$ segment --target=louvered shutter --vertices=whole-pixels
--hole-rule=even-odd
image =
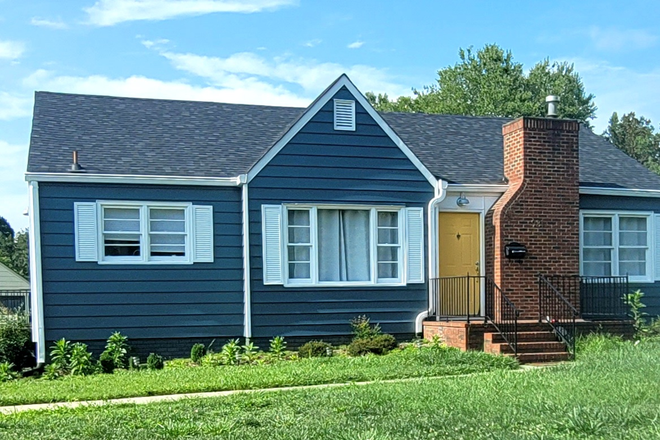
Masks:
[[[214,242],[213,219],[213,207],[210,206],[192,205],[193,219],[193,263],[214,262]]]
[[[424,276],[424,212],[423,208],[405,208],[406,221],[407,241],[407,283],[422,283],[425,281]]]
[[[334,129],[336,130],[355,131],[355,101],[351,100],[346,100],[334,99]]]
[[[94,202],[75,202],[74,207],[75,248],[76,261],[98,261],[98,243],[97,204]]]
[[[654,259],[654,280],[660,280],[660,213],[653,216],[654,239],[653,242],[653,250],[652,254]]]
[[[262,205],[262,215],[263,255],[263,274],[264,284],[283,284],[282,245],[282,205]]]

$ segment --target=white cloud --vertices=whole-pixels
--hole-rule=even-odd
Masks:
[[[149,98],[255,104],[292,106],[305,106],[309,104],[309,99],[301,97],[283,88],[252,80],[242,80],[228,81],[224,87],[200,86],[193,85],[180,81],[166,81],[140,76],[133,76],[126,78],[111,78],[99,75],[85,77],[67,76],[59,76],[52,72],[44,70],[38,70],[24,80],[24,85],[28,87],[59,92]]]
[[[145,40],[141,41],[141,42],[145,47],[149,49],[167,44],[170,41],[167,39],[158,39],[156,40]]]
[[[2,202],[0,215],[6,218],[15,230],[19,230],[27,227],[27,217],[21,215],[27,207],[28,202],[26,185],[24,181],[23,174],[26,167],[28,149],[26,145],[16,145],[0,140],[0,154],[2,158],[0,162],[0,191],[2,191]]]
[[[352,49],[357,49],[361,47],[366,43],[363,41],[358,40],[347,45],[347,48]]]
[[[659,37],[645,30],[635,29],[620,30],[615,28],[609,28],[605,29],[595,26],[589,29],[588,34],[597,49],[614,51],[623,50],[645,49],[654,46],[658,41]]]
[[[0,91],[0,120],[7,120],[29,116],[31,113],[31,106],[32,100],[27,97]]]
[[[595,95],[595,102],[598,107],[597,113],[598,117],[593,123],[596,133],[600,133],[606,129],[611,114],[616,111],[619,115],[633,111],[638,115],[642,115],[652,120],[656,127],[660,126],[660,69],[642,72],[619,66],[615,66],[605,62],[582,59],[571,60],[580,74],[585,85],[585,90]]]
[[[99,26],[110,26],[129,21],[148,20],[164,20],[182,16],[191,16],[222,12],[245,13],[253,13],[272,9],[297,3],[297,0],[99,0],[93,6],[83,9],[88,15],[88,23]]]
[[[361,90],[371,90],[393,96],[409,94],[410,89],[395,82],[386,71],[365,65],[346,66],[335,63],[320,63],[314,60],[280,57],[269,59],[251,52],[237,53],[225,58],[162,51],[161,55],[167,58],[175,68],[205,78],[215,85],[223,87],[232,87],[233,83],[247,81],[275,83],[288,83],[301,87],[309,97],[313,98],[341,74],[346,73]]]
[[[306,41],[303,45],[306,47],[314,47],[318,45],[323,41],[319,39],[311,39],[313,40]]]
[[[53,29],[66,29],[69,27],[63,21],[59,19],[55,20],[45,19],[37,17],[33,17],[30,23],[35,26],[48,28]]]
[[[13,60],[17,59],[21,57],[25,50],[25,45],[23,42],[4,40],[6,41],[0,41],[0,59],[6,59]]]

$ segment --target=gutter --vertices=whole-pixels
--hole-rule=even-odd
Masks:
[[[32,341],[36,343],[35,356],[37,363],[37,368],[41,366],[45,361],[45,339],[44,328],[43,295],[41,253],[41,247],[39,197],[39,187],[38,182],[32,180],[29,184],[29,240],[31,303],[31,313]]]
[[[250,243],[249,236],[250,232],[248,191],[247,174],[243,174],[238,177],[242,185],[242,223],[243,245],[243,271],[244,283],[243,287],[244,293],[244,336],[247,344],[252,335],[251,328],[251,283],[250,276],[251,272],[250,267]]]
[[[27,172],[24,179],[29,182],[84,183],[139,184],[180,185],[217,186],[240,186],[246,182],[245,175],[240,175],[236,177],[223,178],[178,176],[148,175],[93,174],[82,172],[60,173],[39,173]]]

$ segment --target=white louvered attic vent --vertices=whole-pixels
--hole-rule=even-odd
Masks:
[[[355,101],[350,100],[334,99],[334,130],[355,131]]]

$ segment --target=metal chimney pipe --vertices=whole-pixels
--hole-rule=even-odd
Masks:
[[[557,112],[558,106],[560,99],[560,97],[555,95],[548,95],[545,100],[547,104],[547,116],[550,118],[556,118],[557,116]]]
[[[82,171],[82,167],[80,165],[78,161],[78,153],[75,149],[72,154],[73,158],[70,171],[73,172],[80,172]]]

